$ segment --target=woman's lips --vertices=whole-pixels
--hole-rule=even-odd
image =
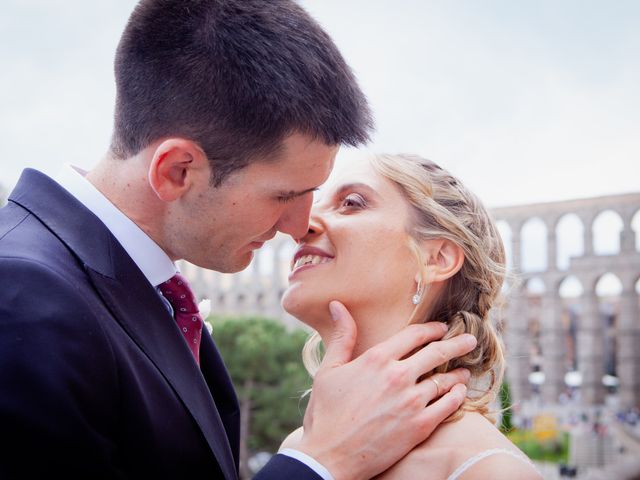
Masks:
[[[305,244],[301,244],[293,257],[291,264],[291,272],[289,276],[289,281],[296,274],[299,272],[328,263],[335,257],[328,252],[316,246]]]
[[[332,261],[334,258],[320,255],[303,255],[296,259],[292,266],[292,270],[288,277],[290,281],[294,276],[300,272],[319,266],[326,264]]]

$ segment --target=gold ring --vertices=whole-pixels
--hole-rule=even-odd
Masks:
[[[433,376],[428,378],[435,384],[436,388],[436,398],[439,397],[440,397],[440,387],[438,382]]]

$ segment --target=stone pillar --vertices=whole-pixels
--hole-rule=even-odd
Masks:
[[[285,313],[280,305],[280,291],[284,288],[283,279],[283,268],[282,249],[286,247],[286,241],[282,241],[274,245],[273,266],[272,270],[271,285],[269,292],[266,293],[271,315],[278,318],[284,318]]]
[[[531,360],[530,356],[531,348],[528,326],[528,320],[525,303],[526,299],[520,290],[509,295],[505,337],[505,352],[507,368],[506,374],[510,387],[511,396],[513,405],[531,398],[531,386],[529,382],[529,375],[531,371]]]
[[[585,290],[583,298],[582,312],[577,333],[577,352],[578,368],[582,376],[581,393],[581,400],[584,405],[598,405],[604,403],[604,387],[602,383],[602,378],[604,374],[604,333],[600,316],[598,298],[593,290]]]
[[[205,269],[198,267],[194,267],[191,273],[191,276],[193,289],[198,300],[200,300],[203,298],[210,298],[213,293],[210,285],[208,285],[205,276]]]
[[[619,390],[620,406],[623,408],[640,407],[640,308],[638,303],[639,299],[631,282],[625,282],[620,299],[620,310],[617,322],[617,329],[616,333],[617,339],[617,375],[620,383]]]
[[[555,227],[548,227],[547,236],[547,271],[553,271],[557,269],[557,238],[556,234]],[[552,221],[552,225],[556,224]]]
[[[240,274],[236,274],[228,277],[228,287],[226,291],[225,306],[225,312],[233,314],[240,313],[240,305],[238,301],[238,293],[241,289]]]
[[[258,282],[258,279],[260,276],[261,252],[258,250],[259,251],[254,251],[254,255],[253,259],[251,263],[251,275],[252,277],[251,282]]]
[[[621,254],[630,253],[634,253],[636,250],[635,242],[636,244],[636,233],[633,229],[631,224],[632,220],[632,213],[623,217],[623,229],[620,235],[620,250]]]
[[[542,298],[542,304],[540,318],[540,342],[542,350],[542,370],[545,375],[545,379],[542,389],[542,395],[545,402],[553,404],[558,402],[558,397],[565,389],[564,377],[565,373],[565,345],[564,332],[561,320],[562,306],[561,302],[555,291],[548,288]]]
[[[594,218],[591,216],[581,216],[584,226],[584,256],[588,257],[594,255],[593,244],[593,222]]]
[[[522,223],[515,223],[510,225],[512,232],[511,238],[512,246],[512,267],[513,271],[517,272],[521,272],[521,233]]]

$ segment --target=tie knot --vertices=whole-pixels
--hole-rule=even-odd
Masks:
[[[195,297],[186,279],[181,274],[176,274],[168,280],[160,285],[159,286],[160,291],[171,304],[176,312],[183,313],[198,314],[198,309]]]

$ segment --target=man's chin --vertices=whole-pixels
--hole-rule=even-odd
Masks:
[[[253,258],[253,250],[232,256],[230,255],[221,259],[220,258],[214,259],[210,258],[197,261],[191,261],[187,259],[186,260],[195,265],[202,268],[228,274],[236,273],[246,269],[250,264]]]
[[[236,257],[227,259],[224,263],[220,268],[212,268],[222,273],[237,273],[246,269],[250,265],[254,255],[253,251],[249,251],[241,254]]]

